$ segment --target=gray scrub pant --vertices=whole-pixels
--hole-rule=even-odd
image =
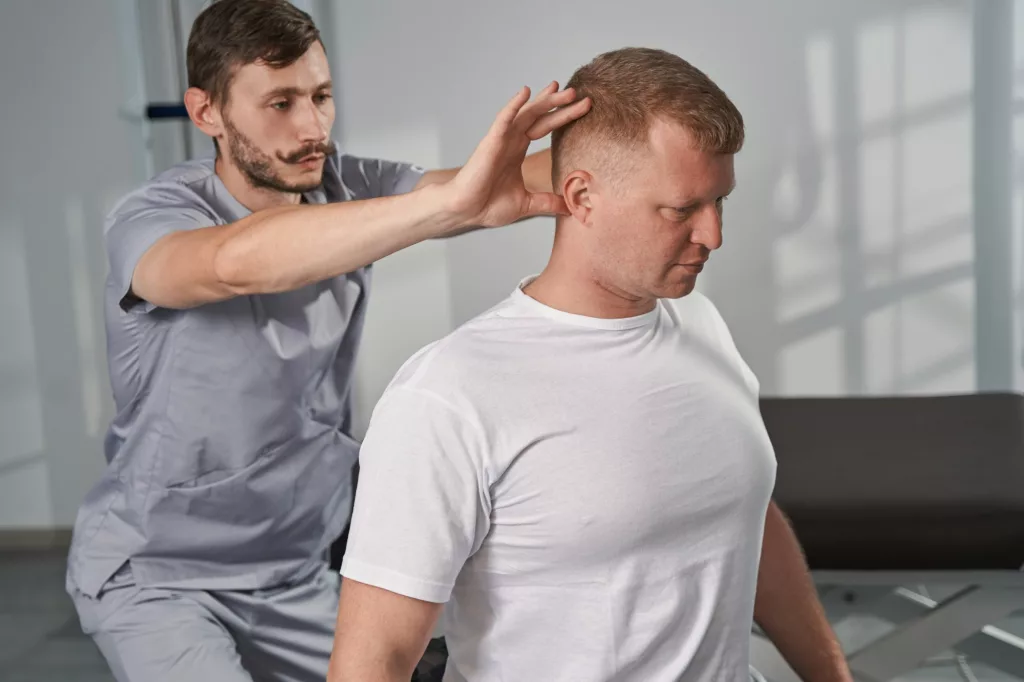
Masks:
[[[72,594],[84,632],[94,639],[118,682],[323,682],[326,678],[333,642],[341,576],[326,568],[304,582],[275,589],[239,591],[180,590],[138,587],[126,568],[116,575],[95,600],[79,593]]]

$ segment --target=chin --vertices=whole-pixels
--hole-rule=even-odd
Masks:
[[[322,172],[314,177],[306,177],[298,178],[289,183],[294,191],[298,193],[302,193],[312,191],[318,188],[322,185],[323,179]]]
[[[667,283],[660,288],[656,293],[659,298],[668,299],[678,299],[684,297],[692,292],[695,288],[696,278],[692,278],[682,282]]]

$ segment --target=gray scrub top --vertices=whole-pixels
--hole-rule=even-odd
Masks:
[[[128,561],[139,585],[209,589],[258,589],[304,578],[322,566],[329,547],[345,528],[351,511],[351,474],[360,446],[349,434],[353,367],[365,316],[370,278],[370,267],[290,292],[239,297],[186,310],[170,310],[132,299],[128,292],[137,260],[158,238],[173,231],[233,222],[250,214],[219,181],[212,158],[188,162],[168,170],[123,199],[108,217],[104,232],[110,268],[105,294],[108,364],[116,411],[105,440],[107,467],[101,480],[88,494],[76,518],[68,568],[68,587],[95,598],[108,578]],[[379,197],[409,192],[424,171],[412,165],[339,154],[326,162],[322,187],[303,196],[315,204]]]

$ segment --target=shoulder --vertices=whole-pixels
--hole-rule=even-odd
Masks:
[[[166,170],[124,195],[114,206],[108,214],[107,223],[108,227],[117,222],[130,219],[139,215],[161,210],[185,212],[193,212],[204,216],[215,217],[209,207],[209,187],[214,175],[213,159],[202,159],[179,164]]]
[[[331,202],[352,199],[366,199],[410,192],[426,169],[409,162],[348,154],[340,151],[329,158],[325,166],[323,186],[327,201]]]
[[[724,333],[728,335],[729,331],[724,319],[716,306],[708,296],[698,291],[694,291],[680,299],[670,301],[662,299],[661,304],[668,315],[680,325],[694,330],[699,329],[711,333],[716,336]]]
[[[471,401],[482,390],[488,390],[488,376],[495,363],[495,355],[508,329],[508,322],[500,315],[508,306],[508,302],[502,302],[460,326],[443,337],[421,348],[404,363],[392,380],[387,390],[412,388],[430,393],[454,402]]]
[[[700,336],[740,371],[752,393],[758,394],[760,390],[759,381],[740,353],[727,322],[713,301],[706,294],[695,291],[681,299],[672,302],[662,301],[665,310],[678,326]]]

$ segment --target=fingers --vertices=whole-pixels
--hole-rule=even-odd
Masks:
[[[560,127],[583,116],[590,110],[592,102],[589,98],[585,98],[546,114],[533,123],[526,132],[527,136],[533,141],[544,137]]]
[[[576,101],[577,97],[575,90],[570,88],[558,92],[558,82],[552,82],[531,102],[522,108],[516,119],[516,124],[519,129],[525,132],[537,121],[553,109],[569,105]]]
[[[531,139],[538,139],[548,134],[555,129],[585,114],[590,108],[589,97],[576,102],[576,92],[571,88],[559,92],[557,81],[552,81],[538,95],[534,100],[530,102],[530,88],[524,86],[501,110],[492,125],[491,132],[502,137],[514,127],[527,135]]]
[[[527,118],[533,120],[541,115],[555,106],[550,103],[552,96],[561,95],[564,97],[563,93],[558,92],[558,83],[553,81],[540,91],[535,99],[524,106],[520,111],[517,117],[519,119]]]
[[[561,196],[551,193],[531,193],[529,196],[529,203],[525,217],[545,215],[570,215],[564,200]]]
[[[525,86],[501,109],[492,126],[492,132],[502,135],[512,126],[517,116],[530,97],[530,88]]]

